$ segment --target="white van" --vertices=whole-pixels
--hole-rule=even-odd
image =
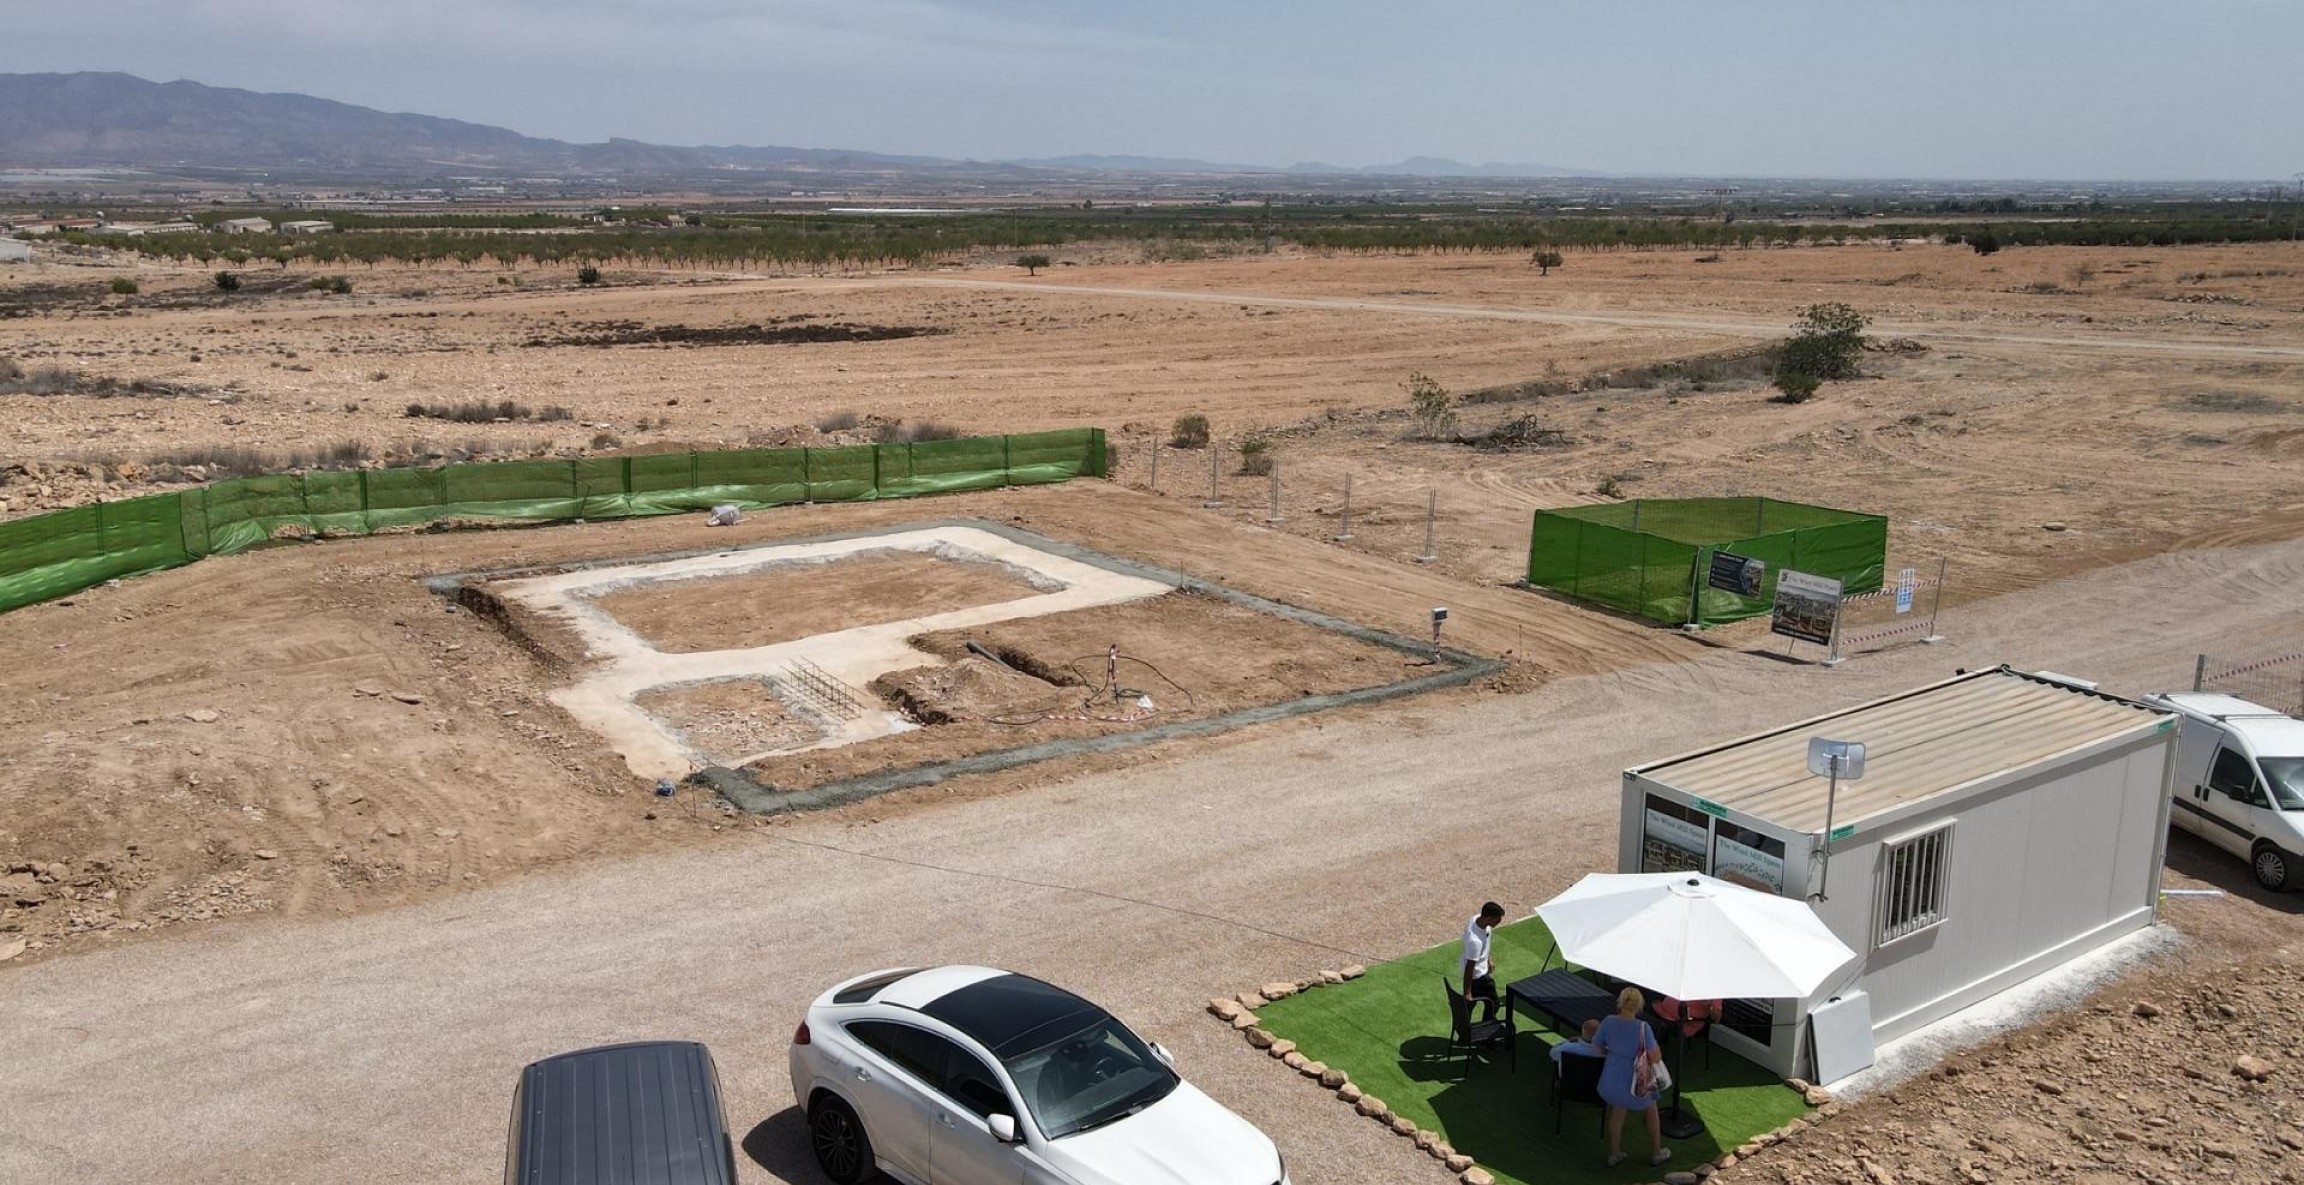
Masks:
[[[2258,883],[2272,890],[2304,888],[2304,722],[2263,706],[2231,696],[2208,693],[2163,693],[2141,697],[2144,703],[2177,713],[2181,726],[2171,817],[2173,823],[2249,860]]]

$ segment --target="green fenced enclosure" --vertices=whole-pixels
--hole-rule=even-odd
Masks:
[[[1528,583],[1662,623],[1718,625],[1770,613],[1778,574],[1787,569],[1840,580],[1847,596],[1881,588],[1887,542],[1886,517],[1761,497],[1643,500],[1538,511],[1532,523]],[[1758,597],[1708,587],[1706,579],[1714,552],[1728,552],[1765,562],[1766,572]]]
[[[0,523],[0,613],[112,580],[181,566],[206,556],[233,554],[287,534],[304,537],[355,536],[443,521],[547,522],[676,514],[730,503],[748,511],[801,502],[877,500],[1055,482],[1107,473],[1107,447],[1101,428],[823,449],[738,450],[275,474],[228,480],[189,490],[92,505]]]

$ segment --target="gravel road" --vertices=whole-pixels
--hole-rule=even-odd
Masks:
[[[863,808],[737,832],[702,849],[597,863],[407,908],[314,922],[255,921],[0,972],[9,1006],[0,1015],[0,1179],[12,1182],[483,1182],[499,1177],[510,1087],[521,1063],[568,1047],[653,1036],[703,1039],[717,1052],[748,1181],[817,1181],[789,1103],[784,1044],[806,998],[842,975],[877,966],[965,959],[1024,969],[1085,991],[1175,1050],[1188,1076],[1276,1136],[1303,1183],[1437,1180],[1430,1162],[1308,1089],[1200,1014],[1208,996],[1339,964],[1391,957],[1449,938],[1482,897],[1521,912],[1611,858],[1620,768],[2001,660],[2102,679],[2115,691],[2164,687],[2188,679],[2193,652],[2297,633],[2292,590],[2304,575],[2304,541],[2238,550],[2173,553],[1948,614],[1948,643],[1864,657],[1833,671],[1743,652],[1556,682],[1526,696],[1460,694],[1268,727],[1121,770],[960,803]]]

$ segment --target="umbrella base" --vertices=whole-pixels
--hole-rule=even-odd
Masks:
[[[1674,1139],[1690,1139],[1707,1130],[1701,1120],[1691,1111],[1682,1108],[1676,1103],[1662,1109],[1659,1114],[1660,1127],[1664,1136]]]

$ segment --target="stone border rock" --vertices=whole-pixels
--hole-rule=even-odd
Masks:
[[[1357,979],[1366,973],[1365,965],[1353,965],[1294,982],[1273,981],[1230,997],[1214,997],[1208,1002],[1207,1012],[1242,1035],[1248,1043],[1353,1109],[1357,1115],[1377,1121],[1438,1163],[1462,1185],[1494,1185],[1494,1175],[1452,1147],[1440,1133],[1419,1128],[1413,1120],[1394,1114],[1384,1100],[1365,1093],[1343,1070],[1306,1057],[1293,1042],[1264,1029],[1254,1009],[1291,996]],[[1759,1135],[1712,1160],[1663,1175],[1660,1185],[1693,1185],[1843,1113],[1843,1106],[1825,1089],[1798,1078],[1786,1078],[1783,1085],[1800,1094],[1813,1113],[1796,1117],[1781,1127]]]

